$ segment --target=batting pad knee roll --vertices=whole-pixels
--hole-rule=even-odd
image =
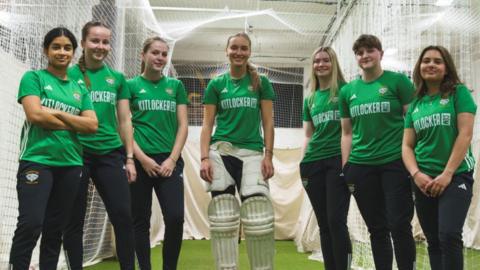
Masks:
[[[233,270],[238,269],[238,242],[240,218],[240,206],[237,199],[232,194],[224,194],[213,197],[208,207],[208,217],[210,224],[210,230],[212,247],[212,251],[215,259],[216,269],[220,270]]]
[[[249,198],[243,202],[241,209],[241,219],[247,244],[247,251],[250,263],[250,268],[253,270],[269,270],[273,269],[274,249],[274,210],[271,202],[266,196],[255,196]]]

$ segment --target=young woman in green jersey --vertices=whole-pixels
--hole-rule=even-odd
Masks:
[[[22,104],[26,117],[22,133],[20,161],[17,177],[17,189],[19,204],[19,217],[10,252],[10,269],[20,270],[29,269],[32,252],[41,233],[43,228],[50,227],[61,232],[63,228],[74,203],[74,199],[80,184],[82,161],[82,148],[76,133],[93,133],[97,130],[98,122],[86,89],[76,81],[67,76],[67,69],[73,57],[77,42],[73,34],[67,28],[59,27],[51,30],[44,36],[43,49],[48,61],[47,69],[26,72],[21,79],[18,96],[18,102]],[[42,237],[42,247],[46,245],[61,245],[61,239],[52,239]],[[58,261],[53,261],[48,264],[43,263],[39,264],[42,269],[56,269]]]
[[[416,97],[410,106],[406,116],[402,152],[404,162],[414,182],[415,204],[420,224],[427,239],[431,270],[452,269],[463,270],[463,248],[462,231],[472,196],[474,160],[470,147],[473,131],[474,120],[477,107],[470,92],[460,81],[452,58],[449,52],[443,46],[428,46],[422,51],[415,66],[413,77],[416,88]]]
[[[272,269],[274,249],[273,228],[273,210],[270,200],[267,180],[273,176],[274,170],[272,163],[274,133],[273,120],[273,101],[275,96],[270,82],[265,76],[259,75],[257,71],[248,61],[251,54],[251,41],[247,34],[239,33],[228,38],[226,53],[230,63],[229,71],[211,80],[204,94],[204,115],[200,141],[201,153],[200,177],[208,183],[213,197],[208,210],[212,243],[212,248],[218,269],[236,269],[238,248],[238,228],[240,221],[243,223],[251,269]],[[234,197],[236,185],[243,202],[241,210],[235,197]],[[217,125],[213,137],[212,133],[215,120]],[[261,138],[261,127],[265,138]]]
[[[129,182],[135,180],[136,172],[133,160],[133,134],[130,116],[129,101],[130,96],[124,75],[106,65],[104,61],[111,49],[111,29],[99,22],[88,22],[82,29],[82,38],[81,42],[83,53],[79,60],[79,63],[68,69],[69,76],[85,86],[88,90],[96,113],[99,119],[99,127],[96,134],[84,135],[79,137],[84,149],[84,164],[82,180],[72,216],[64,234],[64,247],[71,269],[82,269],[83,253],[83,228],[85,216],[89,179],[91,179],[104,203],[107,212],[114,229],[116,241],[116,249],[121,269],[134,269],[134,237],[131,213]],[[54,260],[58,255],[58,249],[53,247],[45,250],[41,257],[45,260]]]
[[[338,107],[338,96],[340,89],[345,83],[336,55],[333,49],[329,47],[319,47],[314,52],[312,56],[311,76],[309,81],[310,95],[304,99],[303,118],[303,125],[306,137],[304,148],[304,156],[300,164],[300,172],[302,181],[315,213],[320,230],[320,237],[325,269],[339,270],[350,269],[351,255],[352,249],[347,226],[347,217],[350,199],[350,194],[345,181],[341,175],[342,169],[340,142],[341,135],[340,118]]]
[[[134,152],[138,176],[136,181],[130,185],[135,235],[135,249],[138,262],[141,270],[151,270],[150,253],[150,224],[152,200],[152,190],[154,190],[162,210],[165,226],[163,249],[163,269],[176,269],[183,236],[184,206],[183,171],[184,163],[181,157],[181,152],[186,141],[188,129],[187,108],[188,98],[182,82],[176,79],[164,76],[162,72],[168,60],[168,44],[158,36],[145,40],[142,52],[142,74],[128,81],[131,96],[132,120],[134,128]]]
[[[403,117],[407,107],[413,97],[414,87],[408,78],[402,74],[385,70],[381,66],[381,61],[383,54],[381,42],[378,38],[372,35],[362,35],[354,42],[353,49],[358,65],[362,71],[361,78],[354,80],[343,87],[340,96],[340,108],[342,132],[341,142],[343,169],[346,181],[356,201],[362,216],[369,230],[372,249],[376,269],[392,269],[393,258],[392,239],[394,248],[397,265],[400,270],[410,270],[415,268],[415,260],[416,254],[411,225],[411,221],[413,217],[413,202],[411,189],[408,178],[408,173],[403,164],[401,157],[401,144],[403,132]]]

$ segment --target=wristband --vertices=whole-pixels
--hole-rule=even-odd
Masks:
[[[416,175],[421,171],[419,170],[415,171],[411,176],[412,179],[414,179],[415,175]]]
[[[273,151],[268,149],[266,149],[264,150],[265,154],[269,154],[273,155]]]
[[[201,160],[202,161],[209,159],[208,155],[207,157],[202,157]]]
[[[174,163],[178,162],[173,158],[170,156],[166,159],[172,159],[170,160],[174,161]]]
[[[127,159],[132,159],[133,161],[134,157],[133,154],[129,154],[131,155],[127,155],[126,158]]]

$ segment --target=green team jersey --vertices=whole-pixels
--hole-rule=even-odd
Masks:
[[[306,149],[302,162],[310,162],[331,157],[341,155],[341,150],[340,141],[341,135],[340,114],[338,108],[338,94],[332,98],[330,96],[330,89],[321,90],[317,89],[312,95],[304,99],[303,116],[303,121],[310,122],[314,125],[314,131]],[[339,84],[340,89],[345,84]]]
[[[251,79],[249,73],[240,79],[232,79],[229,73],[227,72],[211,80],[205,90],[203,104],[209,104],[216,105],[217,112],[216,119],[217,124],[211,143],[219,141],[224,141],[232,143],[235,147],[257,151],[263,151],[264,144],[261,134],[261,119],[260,100],[275,100],[275,95],[272,86],[267,77],[260,75],[261,82],[258,90],[253,90],[251,86]]]
[[[414,100],[410,106],[405,119],[405,128],[414,128],[416,134],[415,157],[421,171],[432,176],[437,176],[443,172],[450,156],[456,139],[458,135],[457,120],[458,113],[476,113],[476,105],[469,90],[463,85],[457,85],[455,93],[445,97],[438,94],[430,96],[426,95],[421,98]],[[456,171],[456,174],[474,170],[475,161],[470,148],[469,148],[464,159]]]
[[[403,105],[410,103],[413,98],[414,88],[410,80],[404,74],[388,71],[384,71],[382,75],[374,81],[366,82],[361,79],[357,79],[349,83],[343,87],[340,93],[340,100],[339,104],[340,114],[341,118],[350,118],[352,125],[352,148],[348,161],[355,164],[376,165],[384,164],[401,158],[401,147],[403,135],[403,128],[404,122]]]
[[[87,70],[86,73],[91,83],[90,89],[88,89],[90,93],[90,97],[93,103],[95,111],[97,115],[99,124],[96,134],[83,134],[79,136],[81,142],[87,152],[98,154],[105,154],[123,145],[117,130],[117,122],[116,111],[117,101],[121,99],[129,99],[130,97],[125,78],[123,74],[112,69],[105,65],[99,69],[95,70]],[[84,84],[84,76],[77,64],[68,69],[68,76],[76,80],[80,83]]]
[[[130,104],[132,113],[132,122],[134,129],[134,138],[137,143],[144,153],[151,154],[168,153],[172,151],[175,141],[178,127],[177,116],[177,105],[188,104],[187,95],[183,83],[179,80],[163,76],[159,81],[155,82],[146,79],[141,76],[137,76],[127,82],[131,95],[131,100]]]
[[[26,120],[22,129],[21,138],[20,160],[30,161],[50,166],[79,166],[83,165],[82,152],[82,147],[75,131],[63,130],[51,130],[32,124]],[[80,115],[81,111],[93,110],[93,106],[87,91],[83,85],[78,84],[76,80],[69,79],[63,80],[55,76],[46,70],[27,71],[21,79],[17,101],[21,103],[22,98],[28,96],[38,96],[41,101],[41,105],[50,108],[58,110],[75,115]]]

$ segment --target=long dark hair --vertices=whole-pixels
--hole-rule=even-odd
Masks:
[[[445,47],[437,45],[432,45],[423,49],[415,65],[413,73],[413,81],[416,88],[415,95],[420,98],[426,95],[427,91],[428,91],[427,86],[424,80],[421,76],[420,67],[424,56],[426,52],[430,50],[434,50],[438,51],[441,55],[443,59],[446,69],[446,73],[440,85],[440,94],[445,97],[454,92],[457,85],[461,83],[452,57],[448,50]]]
[[[43,48],[45,50],[47,50],[55,38],[59,37],[64,36],[68,38],[72,44],[72,45],[74,52],[77,47],[78,47],[78,43],[73,33],[68,29],[64,27],[56,27],[47,32],[45,36],[44,35]]]
[[[91,28],[96,27],[103,27],[110,30],[110,27],[109,27],[104,23],[97,21],[88,21],[83,27],[81,33],[82,42],[86,41],[86,39],[88,35]],[[85,51],[83,48],[82,53],[78,61],[78,64],[80,69],[83,74],[84,80],[87,87],[88,88],[90,88],[91,84],[91,82],[89,78],[86,73],[87,68],[86,65],[85,55]]]

